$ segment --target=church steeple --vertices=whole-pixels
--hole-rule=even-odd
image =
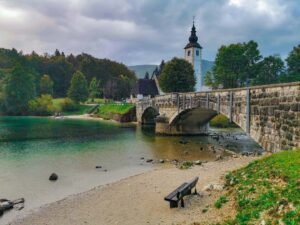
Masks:
[[[191,30],[191,34],[189,38],[189,43],[186,45],[184,49],[190,48],[193,47],[202,49],[202,47],[198,42],[198,38],[196,34],[196,29],[194,24],[194,20],[193,22],[193,25]]]
[[[198,42],[198,38],[196,34],[196,30],[194,21],[193,19],[193,23],[189,39],[189,43],[186,45],[184,49],[185,53],[185,59],[192,64],[193,68],[194,68],[195,76],[197,80],[196,86],[196,90],[199,91],[204,90],[204,79],[202,71],[202,47]]]

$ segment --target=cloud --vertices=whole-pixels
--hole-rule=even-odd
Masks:
[[[216,0],[212,1],[198,0],[187,0],[183,1],[173,0],[89,0],[85,1],[79,0],[0,0],[0,47],[15,48],[28,52],[34,50],[39,53],[47,52],[52,53],[57,48],[67,53],[77,53],[85,52],[101,58],[109,58],[131,64],[158,63],[162,59],[169,59],[175,56],[179,57],[183,56],[183,48],[187,42],[191,26],[192,17],[196,16],[196,25],[200,43],[204,48],[203,54],[205,58],[213,60],[218,48],[223,44],[248,41],[252,39],[258,42],[263,55],[280,54],[285,57],[294,45],[299,44],[300,30],[298,29],[300,24],[299,19],[300,13],[297,0],[258,0],[254,1],[242,0]]]

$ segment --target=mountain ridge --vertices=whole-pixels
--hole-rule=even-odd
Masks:
[[[127,66],[131,71],[135,72],[137,78],[140,79],[144,78],[146,72],[148,72],[150,76],[151,76],[156,67],[160,66],[159,65],[151,64],[140,64],[142,65],[137,65]],[[202,66],[203,74],[205,74],[213,68],[214,62],[212,61],[207,60],[203,59],[202,62]]]

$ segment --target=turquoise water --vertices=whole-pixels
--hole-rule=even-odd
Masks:
[[[155,136],[151,127],[142,127],[131,125],[121,125],[112,122],[68,119],[60,119],[29,117],[0,117],[0,198],[16,199],[22,197],[26,199],[25,209],[20,212],[13,211],[6,214],[0,220],[0,224],[6,223],[19,216],[23,216],[30,210],[73,194],[86,191],[96,186],[108,183],[149,170],[154,166],[145,162],[141,157],[154,159],[211,160],[216,156],[211,152],[207,150],[211,145],[216,143],[208,137],[192,137],[186,138],[189,144],[183,145],[179,143],[180,137],[161,137]],[[240,142],[241,148],[252,148],[256,144],[247,138]],[[48,177],[53,171],[59,175],[59,180],[53,183],[48,181]],[[95,165],[101,165],[103,169],[95,169]]]

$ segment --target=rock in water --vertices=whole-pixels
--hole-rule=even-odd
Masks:
[[[160,163],[164,163],[166,161],[162,159],[159,160]]]
[[[153,162],[153,159],[150,159],[146,160],[147,163],[149,163]]]
[[[202,161],[198,160],[193,163],[196,165],[202,165]]]
[[[0,210],[0,217],[3,215],[4,211],[1,207]]]
[[[102,168],[102,166],[97,166],[94,168],[98,169]]]
[[[49,178],[50,181],[56,181],[58,179],[58,175],[54,173],[52,173]]]

